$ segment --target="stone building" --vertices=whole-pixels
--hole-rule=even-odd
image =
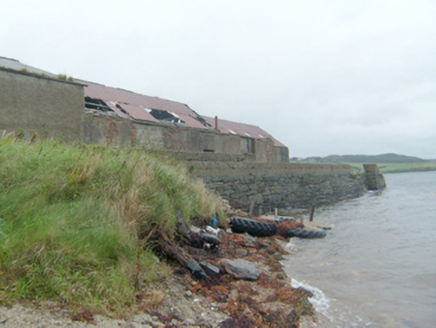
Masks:
[[[0,131],[21,133],[27,136],[34,134],[45,137],[61,137],[68,141],[75,140],[81,137],[84,100],[83,85],[75,82],[60,78],[50,73],[22,64],[16,60],[0,57]]]
[[[68,79],[64,76],[58,76],[21,63],[17,60],[0,57],[0,112],[2,116],[0,123],[0,131],[15,132],[22,131],[27,136],[36,134],[40,137],[62,136],[67,141],[80,139],[87,143],[106,143],[117,145],[143,147],[175,152],[182,160],[228,161],[233,162],[289,162],[288,148],[265,131],[256,126],[205,117],[201,116],[185,104],[156,97],[152,97],[87,81]]]
[[[350,165],[307,164],[289,164],[289,149],[265,131],[256,126],[201,116],[185,104],[140,94],[95,83],[58,76],[23,64],[16,60],[0,57],[0,132],[18,133],[27,137],[61,137],[67,141],[82,140],[87,143],[148,148],[173,152],[179,159],[189,163],[194,175],[202,179],[210,190],[218,193],[230,201],[232,205],[254,212],[267,211],[277,208],[307,207],[359,196],[369,190],[385,189],[384,177],[372,166],[366,167],[367,173],[353,174]]]

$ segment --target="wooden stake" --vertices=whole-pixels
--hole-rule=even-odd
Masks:
[[[309,219],[310,222],[314,221],[313,220],[313,218],[315,210],[315,206],[314,204],[311,208]]]

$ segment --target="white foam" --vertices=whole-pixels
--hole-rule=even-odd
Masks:
[[[285,247],[285,250],[289,252],[293,250],[295,247],[295,243],[294,245],[292,241],[293,239],[291,238],[288,243]]]
[[[298,288],[301,287],[309,291],[313,294],[313,297],[309,298],[310,303],[312,304],[316,312],[317,312],[323,315],[329,319],[332,320],[331,316],[329,315],[328,310],[330,306],[330,301],[321,290],[304,282],[300,282],[292,278],[291,280],[291,284],[294,288]]]

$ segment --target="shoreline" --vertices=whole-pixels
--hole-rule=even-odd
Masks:
[[[248,240],[244,235],[221,232],[219,236],[222,240],[219,254],[228,257],[233,254],[238,258],[242,258],[255,264],[261,271],[259,279],[255,281],[235,278],[228,274],[223,274],[213,280],[196,280],[186,271],[176,268],[170,277],[148,286],[137,294],[136,311],[124,314],[118,319],[113,315],[95,315],[85,310],[78,312],[55,303],[49,302],[44,304],[34,303],[15,304],[9,308],[0,306],[0,322],[5,327],[32,327],[36,326],[55,327],[63,326],[82,327],[90,324],[101,327],[231,327],[247,324],[258,327],[317,327],[318,315],[308,300],[311,294],[302,288],[294,288],[291,284],[291,278],[286,275],[280,262],[287,253],[283,246],[284,241],[273,237],[258,238],[249,236]],[[247,246],[247,240],[258,244]],[[211,255],[202,251],[204,257]],[[209,256],[209,262],[215,262]]]

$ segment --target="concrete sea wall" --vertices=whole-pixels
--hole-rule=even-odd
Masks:
[[[283,212],[287,211],[292,208],[305,208],[361,196],[369,190],[375,190],[367,185],[369,173],[373,181],[378,181],[378,189],[382,189],[386,186],[379,181],[384,181],[383,175],[376,172],[353,173],[349,165],[344,165],[276,163],[265,164],[261,163],[233,163],[189,162],[190,168],[194,175],[203,179],[208,189],[221,195],[224,199],[228,199],[231,205],[254,214],[270,212],[277,208]]]

